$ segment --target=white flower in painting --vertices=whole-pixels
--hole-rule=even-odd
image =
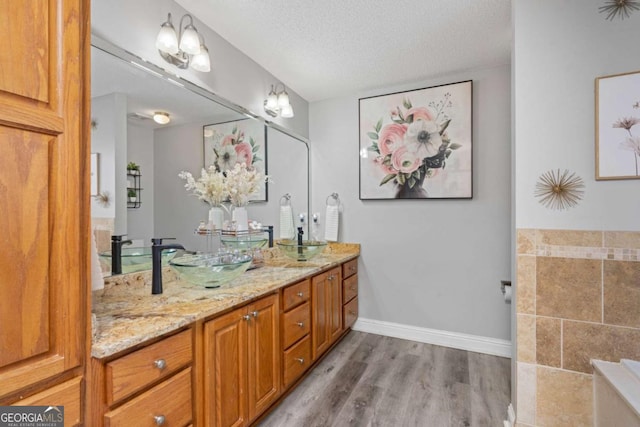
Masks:
[[[226,171],[232,169],[236,163],[237,159],[237,154],[234,146],[229,144],[221,147],[218,152],[217,165],[221,171]]]
[[[442,139],[440,134],[438,125],[435,122],[426,120],[417,120],[410,124],[407,129],[405,136],[405,144],[408,150],[412,152],[421,159],[434,156],[438,153],[438,150],[442,143]]]
[[[637,155],[640,156],[640,136],[635,136],[631,137],[627,137],[625,141],[620,144],[620,148],[625,150],[632,151]]]

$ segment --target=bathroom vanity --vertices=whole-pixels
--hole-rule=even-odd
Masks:
[[[150,272],[111,277],[103,290],[93,292],[93,333],[92,356],[88,381],[87,424],[95,426],[166,425],[245,426],[255,422],[292,389],[303,377],[349,330],[357,317],[357,263],[359,244],[330,244],[323,253],[310,261],[300,262],[283,257],[277,249],[265,250],[265,266],[247,272],[222,289],[206,289],[181,281],[170,267],[164,270],[164,294],[151,296]]]

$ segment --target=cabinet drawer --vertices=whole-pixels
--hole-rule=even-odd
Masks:
[[[297,343],[288,350],[284,352],[284,365],[283,380],[285,389],[305,372],[311,364],[311,341],[309,336],[308,336]]]
[[[105,427],[156,426],[154,425],[184,426],[192,421],[191,378],[191,368],[188,368],[159,384],[151,389],[114,410],[104,415]],[[164,417],[164,422],[158,417]]]
[[[310,332],[310,304],[307,302],[302,305],[284,314],[283,315],[283,348],[285,349]]]
[[[310,296],[310,280],[308,279],[293,285],[286,287],[283,292],[283,311],[287,311],[296,306],[304,302],[309,300]]]
[[[357,258],[343,264],[342,267],[342,274],[343,278],[346,278],[357,273],[358,259],[357,261]]]
[[[190,363],[192,358],[192,339],[191,330],[187,330],[108,363],[106,369],[107,403],[110,405],[140,390],[149,384],[157,380],[168,376]]]
[[[358,278],[357,274],[356,274],[349,277],[343,281],[343,302],[346,303],[348,302],[358,294]]]
[[[81,377],[77,377],[64,383],[52,387],[35,395],[26,398],[12,404],[16,406],[64,406],[64,427],[73,426],[81,424],[81,412],[80,408],[81,402]],[[19,422],[15,425],[21,425]]]
[[[351,300],[351,301],[344,305],[343,309],[344,309],[343,317],[344,321],[344,329],[352,327],[356,320],[358,316],[358,300],[357,296]]]

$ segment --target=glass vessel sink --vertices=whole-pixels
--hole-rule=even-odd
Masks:
[[[209,253],[202,253],[198,254],[181,256],[173,259],[168,263],[180,274],[181,279],[206,288],[216,288],[238,277],[248,269],[252,261],[252,257],[247,254],[227,254],[217,255]]]
[[[123,274],[152,269],[152,255],[151,247],[125,247],[122,248],[121,261]],[[167,249],[162,252],[162,265],[166,266],[171,259],[176,255],[177,249]],[[99,253],[99,258],[106,263],[111,271],[112,252],[110,250]]]
[[[277,244],[280,250],[285,256],[298,261],[306,261],[311,259],[321,253],[322,253],[327,244],[327,241],[304,241],[300,245],[296,240],[288,239],[283,239],[285,240],[278,241]]]

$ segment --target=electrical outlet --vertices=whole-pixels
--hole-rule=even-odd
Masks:
[[[300,225],[305,225],[307,222],[307,213],[305,212],[299,214],[299,221],[298,221]]]

